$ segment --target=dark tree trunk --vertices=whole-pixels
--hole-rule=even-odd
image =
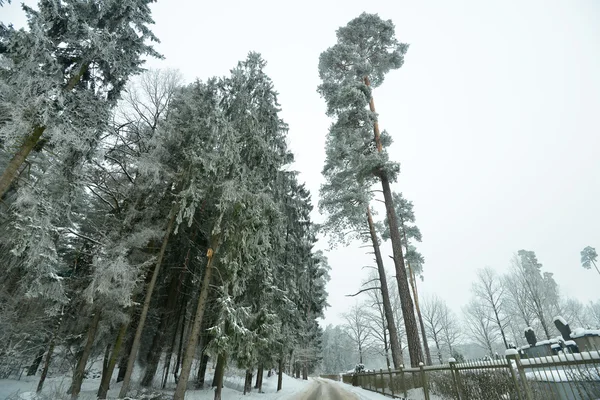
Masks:
[[[141,337],[145,322],[150,306],[151,299],[162,264],[171,232],[172,232],[177,214],[177,206],[173,206],[169,219],[159,254],[152,276],[151,280],[146,290],[145,299],[142,308],[138,325],[135,333],[131,350],[127,362],[127,367],[119,395],[120,398],[124,398],[127,394],[135,362],[140,345]]]
[[[283,356],[281,356],[278,362],[279,363],[278,368],[278,378],[277,391],[280,391],[282,388],[282,379],[284,364],[283,360]]]
[[[166,385],[170,368],[171,361],[173,357],[174,352],[181,319],[185,318],[184,313],[185,301],[181,301],[183,302],[179,308],[178,313],[175,320],[176,322],[175,328],[173,331],[172,337],[169,349],[167,352],[167,356],[164,368],[162,388],[165,389]]]
[[[213,255],[214,253],[212,248],[209,248],[207,252],[207,257],[208,259],[205,271],[195,316],[184,355],[181,373],[174,395],[173,400],[183,400],[184,398],[191,369],[191,367],[199,336],[203,318],[207,303],[210,280],[211,282]]]
[[[260,390],[258,391],[260,392],[261,391],[263,378],[263,371],[264,369],[262,365],[259,365],[258,368],[257,372],[255,388]]]
[[[84,378],[85,369],[92,349],[100,320],[100,310],[95,310],[94,316],[88,330],[85,347],[84,347],[79,358],[74,374],[71,387],[69,391],[71,395],[71,400],[77,399],[80,392],[82,383]]]
[[[113,346],[112,352],[108,361],[106,368],[103,372],[99,389],[97,394],[99,399],[106,399],[108,391],[110,387],[110,383],[123,341],[127,331],[128,324],[126,323],[121,325]]]
[[[217,362],[213,383],[213,386],[216,386],[214,400],[222,400],[221,396],[223,385],[224,373],[226,362],[226,354],[223,353],[218,355]]]
[[[402,248],[402,243],[398,227],[396,215],[389,181],[386,174],[383,170],[381,176],[382,187],[386,205],[387,216],[392,244],[393,256],[403,316],[405,327],[410,358],[411,366],[416,367],[423,361],[423,356],[421,350],[421,345],[414,310],[414,305],[411,296],[404,260]]]
[[[268,371],[267,377],[270,378],[272,374],[272,370],[270,367]]]
[[[206,371],[208,362],[209,360],[209,356],[203,353],[198,371],[196,382],[196,386],[199,390],[200,389],[204,387]]]
[[[181,274],[185,268],[178,274],[173,268],[170,272],[171,278],[166,294],[167,298],[167,303],[161,314],[159,326],[153,338],[152,345],[149,351],[147,364],[141,384],[141,386],[147,387],[151,386],[156,374],[165,343],[165,335],[173,321],[173,315],[177,305],[178,296],[177,295],[181,280]],[[187,263],[183,266],[187,267]],[[189,249],[188,256],[189,258]]]
[[[244,391],[243,394],[250,393],[252,388],[252,379],[253,375],[252,370],[248,369],[249,370],[246,370],[244,387]]]
[[[29,367],[28,369],[27,376],[32,376],[36,374],[37,370],[38,370],[44,355],[45,351],[45,346],[42,346],[38,352],[35,358],[32,363]]]
[[[426,365],[432,365],[430,350],[428,344],[426,330],[419,305],[417,288],[414,273],[411,268],[409,263],[407,263],[408,267],[408,272],[410,276],[410,282],[412,290],[414,296],[414,300],[421,331],[423,342],[423,346],[425,353],[426,361]],[[406,244],[406,234],[404,232]]]
[[[52,336],[48,344],[48,350],[47,350],[43,368],[36,392],[39,393],[42,391],[44,383],[48,373],[51,360],[54,350],[57,336],[59,331],[62,324],[63,319],[62,314],[56,325]]]
[[[403,364],[401,350],[396,325],[391,304],[386,274],[380,250],[378,238],[375,229],[370,208],[367,206],[367,216],[371,238],[375,255],[379,276],[384,312],[390,337],[390,346],[394,368],[397,369]]]
[[[389,180],[386,171],[380,169],[377,174],[381,181],[389,228],[392,245],[394,263],[404,321],[411,364],[411,366],[416,367],[423,361],[418,329],[414,311],[414,305],[411,296],[404,261],[402,243]],[[378,151],[382,153],[382,146],[378,122],[376,119],[373,126],[374,130],[374,138]],[[369,102],[370,111],[376,113],[373,96]],[[367,86],[370,86],[369,78],[365,76],[364,81]]]

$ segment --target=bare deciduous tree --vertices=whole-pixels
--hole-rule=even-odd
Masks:
[[[350,311],[342,315],[345,321],[345,329],[348,335],[356,346],[359,356],[359,363],[363,364],[363,357],[365,352],[369,346],[372,336],[371,329],[367,315],[367,310],[365,304],[355,304],[350,310]]]
[[[468,327],[472,335],[473,340],[481,347],[489,352],[490,357],[494,352],[495,344],[498,343],[501,338],[498,328],[487,316],[487,311],[485,306],[480,302],[476,300],[472,300],[464,309],[464,313]]]
[[[477,271],[477,276],[475,281],[472,286],[472,291],[475,296],[480,302],[487,312],[487,318],[497,326],[503,341],[505,348],[509,348],[505,332],[509,322],[509,317],[506,312],[505,289],[499,277],[493,269],[487,267]]]

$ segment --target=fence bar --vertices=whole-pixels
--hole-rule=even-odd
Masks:
[[[394,389],[394,378],[393,373],[389,367],[388,368],[388,373],[390,377],[390,387],[392,398],[396,397],[395,396]]]
[[[524,369],[520,359],[520,357],[517,353],[514,357],[520,377],[524,387],[525,397],[526,400],[533,400],[533,397],[530,386],[529,386]]]

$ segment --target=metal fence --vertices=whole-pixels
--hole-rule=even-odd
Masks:
[[[452,362],[443,365],[423,366],[416,368],[402,368],[398,370],[374,371],[355,374],[346,374],[342,376],[343,382],[395,398],[435,400],[440,399],[455,400],[595,400],[600,399],[600,351],[590,351],[579,353],[530,358],[522,358],[517,354],[511,354],[495,360],[474,360],[460,363]]]

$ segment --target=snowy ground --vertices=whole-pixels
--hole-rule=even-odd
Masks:
[[[344,383],[326,380],[340,386],[347,391],[355,395],[357,399],[362,400],[376,400],[391,399],[389,397],[357,387]],[[408,398],[407,396],[406,400],[425,400],[424,394],[422,389],[412,389],[407,392]],[[430,400],[445,400],[447,399],[430,394]]]
[[[265,373],[265,378],[263,382],[263,393],[258,394],[255,388],[249,395],[243,396],[243,377],[229,373],[226,377],[223,392],[223,400],[235,400],[257,398],[268,400],[283,400],[290,399],[313,386],[315,381],[307,381],[297,380],[284,374],[283,378],[282,389],[279,393],[276,392],[277,384],[277,374],[267,378]],[[35,393],[39,376],[33,377],[24,377],[20,380],[0,380],[0,400],[10,399],[21,400],[36,400]],[[47,378],[41,399],[68,399],[69,397],[66,393],[71,381],[70,377]],[[86,379],[83,383],[80,400],[95,400],[97,391],[100,383],[100,379]],[[189,390],[186,394],[186,400],[212,400],[214,396],[213,388],[202,390]],[[109,393],[109,398],[116,398],[120,389],[120,383],[115,385],[114,380]],[[136,391],[135,389],[129,394],[134,398]],[[164,391],[165,394],[171,394],[173,389]],[[213,378],[207,374],[207,383]]]

